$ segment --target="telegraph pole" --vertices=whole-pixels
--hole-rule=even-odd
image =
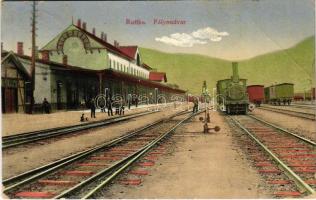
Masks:
[[[31,64],[31,102],[30,109],[29,113],[31,114],[33,113],[34,103],[35,103],[34,100],[35,80],[35,67],[36,43],[36,6],[36,1],[33,1],[32,8],[32,19],[31,17],[32,22],[31,24],[32,28],[31,33],[32,31],[32,47]]]

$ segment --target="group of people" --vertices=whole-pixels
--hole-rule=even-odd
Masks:
[[[124,115],[125,111],[125,104],[124,100],[117,101],[113,102],[111,98],[107,98],[106,103],[105,107],[101,109],[102,112],[105,112],[105,109],[106,106],[107,110],[108,116],[113,116],[113,106],[115,109],[115,115]],[[91,117],[92,118],[96,118],[95,113],[96,107],[96,103],[94,99],[91,99],[90,103]]]
[[[115,108],[115,115],[124,115],[125,111],[125,104],[123,100],[113,102],[111,99],[112,98],[107,98],[106,104],[108,115],[109,116],[113,116],[113,105]]]

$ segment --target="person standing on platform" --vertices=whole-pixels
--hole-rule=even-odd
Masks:
[[[130,109],[131,105],[131,96],[132,95],[128,94],[128,109]]]
[[[194,113],[198,112],[198,101],[195,99],[194,101],[193,112]]]
[[[46,98],[44,98],[42,105],[44,113],[49,114],[50,112],[50,105]]]
[[[123,100],[121,100],[120,106],[119,115],[124,115],[125,105],[125,101]]]
[[[138,106],[138,96],[136,96],[135,101],[135,105],[137,109]]]
[[[112,103],[111,98],[107,98],[106,105],[107,103],[108,116],[113,116]]]
[[[95,100],[92,98],[90,102],[91,116],[91,118],[96,118],[95,113],[96,108],[95,104]]]

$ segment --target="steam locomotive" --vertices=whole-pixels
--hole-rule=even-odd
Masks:
[[[233,74],[231,78],[217,81],[217,101],[220,105],[221,106],[221,110],[226,111],[227,114],[247,114],[248,110],[249,102],[247,91],[247,79],[240,79],[238,73],[238,63],[233,61],[232,66]]]

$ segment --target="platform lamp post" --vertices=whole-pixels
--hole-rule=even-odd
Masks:
[[[155,88],[155,96],[156,106],[156,110],[158,110],[158,88]]]
[[[207,99],[209,95],[208,89],[206,84],[206,80],[205,82],[204,80],[202,90],[202,94],[204,98],[205,115],[205,122],[207,126],[207,122],[210,122],[209,114],[207,106]]]
[[[204,133],[208,133],[211,129],[215,130],[215,132],[218,132],[220,129],[220,127],[218,126],[213,127],[215,128],[210,128],[209,129],[208,124],[210,121],[209,111],[207,105],[207,100],[209,96],[208,87],[207,89],[206,81],[204,81],[203,84],[202,90],[202,94],[204,98],[205,108],[205,114],[204,123],[203,130],[204,128]]]
[[[108,96],[108,92],[109,88],[105,88],[105,92],[104,90],[105,94],[104,92],[105,98],[105,100]]]
[[[191,94],[189,93],[187,93],[187,111],[189,111],[189,106]]]

